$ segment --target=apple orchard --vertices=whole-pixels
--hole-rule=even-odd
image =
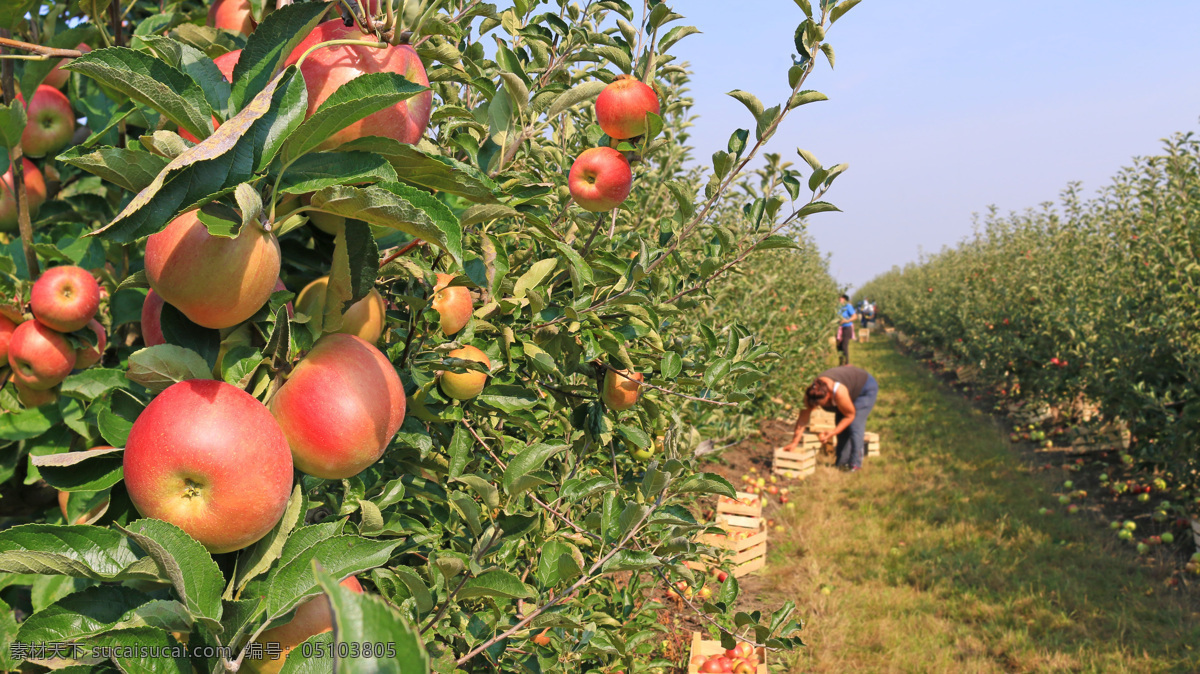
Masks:
[[[826,98],[805,85],[819,64],[835,62],[825,33],[859,0],[779,3],[798,28],[775,68],[791,95],[769,107],[744,90],[730,93],[747,108],[746,122],[708,162],[690,154],[688,68],[670,52],[697,29],[665,3],[433,0],[398,2],[38,2],[15,0],[0,7],[3,58],[0,142],[9,154],[0,197],[0,344],[8,370],[0,397],[0,459],[5,525],[0,532],[4,643],[71,645],[69,650],[0,653],[4,669],[110,672],[654,671],[680,666],[657,651],[663,628],[651,592],[680,582],[709,588],[685,606],[737,659],[742,672],[757,648],[785,651],[801,644],[791,603],[769,614],[738,612],[736,578],[686,566],[704,554],[702,502],[735,491],[724,478],[696,470],[698,445],[744,432],[768,403],[819,368],[835,286],[804,230],[806,217],[836,209],[822,198],[846,165],[826,166],[802,149],[796,166],[765,148],[782,123],[798,124],[806,105]]]

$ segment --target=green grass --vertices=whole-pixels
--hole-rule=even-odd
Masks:
[[[807,623],[802,634],[807,644],[791,668],[799,672],[1200,672],[1200,613],[1195,588],[1183,593],[1166,588],[1164,571],[1117,542],[1102,521],[1084,514],[1067,517],[1051,493],[1063,477],[1056,471],[1034,474],[1007,444],[998,426],[882,340],[853,348],[855,362],[876,374],[882,391],[868,427],[881,433],[884,458],[868,461],[865,471],[849,475],[824,467],[795,490],[795,509],[781,516],[791,531],[773,537],[769,568],[744,586],[766,605],[793,598]],[[1055,508],[1055,515],[1038,515],[1042,506]]]

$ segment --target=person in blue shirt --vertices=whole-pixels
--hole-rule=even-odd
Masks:
[[[858,314],[851,302],[848,295],[840,295],[838,313],[840,320],[837,336],[837,346],[839,353],[839,365],[846,365],[850,363],[849,344],[854,338],[854,322]]]

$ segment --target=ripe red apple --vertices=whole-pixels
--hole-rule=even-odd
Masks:
[[[232,83],[233,77],[233,72],[240,59],[242,52],[240,49],[228,52],[213,59],[214,62],[226,80]]]
[[[94,347],[84,347],[76,350],[76,367],[79,369],[86,369],[100,362],[102,358],[107,342],[106,332],[104,328],[97,320],[93,319],[86,325],[96,335],[97,343]]]
[[[108,500],[97,505],[86,513],[78,517],[72,524],[84,524],[103,513],[108,504]],[[68,504],[70,496],[70,492],[59,491],[58,496],[58,501],[64,518],[68,518]],[[112,449],[114,448],[107,445],[100,445],[89,449],[89,451]]]
[[[367,296],[354,303],[344,312],[341,326],[338,333],[355,335],[373,344],[378,342],[385,328],[386,308],[383,298],[377,290],[372,289]],[[296,306],[299,311],[310,316],[324,313],[329,277],[325,276],[313,281],[303,288],[296,299]]]
[[[602,396],[602,400],[608,408],[617,411],[624,411],[633,407],[638,399],[644,375],[640,373],[631,373],[627,370],[616,372],[612,370],[608,370],[605,375]]]
[[[733,671],[731,661],[723,655],[718,656],[713,656],[698,669],[703,674],[729,674]]]
[[[68,98],[55,87],[43,84],[38,86],[27,107],[27,123],[22,135],[21,146],[25,155],[36,158],[55,154],[69,143],[75,131],[75,116]]]
[[[732,660],[737,658],[746,659],[753,658],[755,655],[753,646],[749,643],[742,641],[737,643],[733,649],[728,649],[725,651],[725,655]]]
[[[150,289],[146,295],[141,312],[141,331],[145,347],[153,346],[165,343],[165,339],[161,326],[161,313],[164,302],[161,296]]]
[[[595,109],[598,124],[609,137],[616,139],[627,139],[647,133],[647,115],[651,113],[657,114],[661,111],[658,97],[651,87],[629,75],[620,75],[603,89],[596,100]]]
[[[632,183],[632,173],[628,162],[622,153],[607,147],[597,147],[586,150],[580,154],[571,167],[568,178],[569,191],[574,201],[583,209],[592,212],[603,212],[618,207],[630,194]]]
[[[252,17],[251,3],[247,0],[216,0],[209,8],[207,18],[207,25],[248,35],[254,31],[256,25]]]
[[[303,602],[297,607],[293,618],[287,623],[264,631],[256,641],[261,644],[279,644],[283,653],[278,659],[272,659],[270,655],[265,655],[263,659],[252,659],[248,658],[244,661],[251,671],[257,674],[275,674],[282,669],[290,651],[310,637],[332,630],[333,622],[332,609],[327,595],[323,593]],[[341,586],[361,594],[363,589],[359,581],[351,575],[341,582]]]
[[[47,269],[33,285],[30,304],[32,312],[37,319],[51,329],[64,333],[79,330],[92,321],[98,309],[100,300],[100,288],[94,277],[85,269],[70,264]]]
[[[127,441],[124,456],[124,479],[131,500],[141,515],[174,523],[214,553],[237,551],[257,541],[270,531],[285,511],[292,488],[292,458],[284,433],[264,405],[237,387],[214,380],[187,380],[170,386],[151,401],[134,422]]]
[[[67,58],[62,60],[51,69],[42,82],[57,89],[62,89],[67,83],[69,79],[69,73],[61,68],[62,65],[69,63],[74,59]],[[91,48],[86,44],[80,43],[75,49],[84,53],[90,52]]]
[[[30,409],[53,403],[58,397],[58,392],[53,388],[42,390],[33,390],[26,387],[18,381],[15,376],[9,377],[13,382],[16,389],[19,402],[26,408]]]
[[[403,386],[393,365],[377,348],[355,335],[331,334],[321,337],[296,367],[269,403],[269,409],[286,436],[296,468],[307,474],[328,479],[350,478],[378,461],[403,422],[406,404]]]
[[[718,582],[723,583],[727,579],[728,575],[725,571],[719,570],[716,574],[716,578]]]
[[[17,323],[5,316],[0,314],[0,363],[7,362],[10,342],[13,333],[17,327]]]
[[[406,45],[392,46],[382,49],[353,45],[339,45],[316,50],[306,58],[301,67],[308,93],[308,116],[312,115],[321,104],[343,84],[365,73],[390,72],[402,75],[410,81],[423,86],[429,85],[425,69],[413,47]],[[381,136],[393,138],[403,143],[416,143],[423,135],[428,125],[432,106],[432,91],[425,91],[409,99],[372,114],[339,131],[320,145],[318,149],[331,149],[351,140],[367,136]],[[374,36],[365,35],[355,26],[348,27],[338,18],[319,25],[292,51],[284,65],[294,65],[308,49],[319,43],[334,40],[376,40]]]
[[[36,320],[30,320],[17,326],[10,338],[8,360],[16,380],[27,388],[40,391],[54,387],[69,375],[76,362],[75,351],[64,335],[53,330]]]
[[[473,305],[469,290],[463,286],[446,287],[454,278],[453,274],[437,273],[437,283],[434,288],[432,306],[440,315],[440,326],[444,335],[448,337],[457,333],[468,323],[473,312]]]
[[[204,327],[219,329],[233,326],[248,319],[268,301],[278,280],[281,262],[279,243],[272,234],[255,225],[243,227],[236,238],[211,236],[194,211],[190,211],[174,219],[166,228],[147,239],[145,258],[146,275],[152,289],[165,301],[178,309],[193,322]]]
[[[11,169],[0,178],[0,232],[14,232],[18,230],[17,206],[17,195],[13,173]],[[42,174],[34,164],[26,158],[22,162],[26,191],[31,218],[35,216],[46,199],[46,185]]]
[[[459,373],[448,371],[444,371],[439,374],[441,387],[444,393],[451,398],[462,401],[471,399],[481,393],[485,386],[488,375],[482,372],[470,371]],[[490,370],[491,362],[487,355],[481,350],[473,346],[468,345],[458,349],[450,351],[446,356],[480,362]]]

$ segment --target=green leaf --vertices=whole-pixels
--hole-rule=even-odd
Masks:
[[[456,425],[454,431],[448,451],[449,459],[449,471],[448,476],[453,479],[462,475],[462,471],[470,461],[472,457],[473,441],[465,427],[461,425]]]
[[[301,601],[318,593],[318,587],[312,571],[312,561],[317,561],[340,579],[367,570],[385,565],[390,558],[393,550],[403,542],[399,540],[389,541],[375,540],[353,535],[338,535],[321,541],[304,550],[289,561],[282,563],[273,576],[267,596],[267,615],[273,619],[281,616],[292,609]]]
[[[118,388],[126,388],[129,383],[123,370],[94,367],[69,376],[62,383],[60,391],[63,395],[77,398],[87,401],[94,400],[109,391]]]
[[[736,490],[728,480],[718,474],[712,473],[696,473],[685,478],[674,485],[674,493],[680,494],[685,493],[714,494],[736,498]]]
[[[319,106],[316,111],[293,132],[283,146],[282,161],[289,163],[302,155],[319,147],[340,130],[374,113],[428,90],[427,87],[413,83],[397,73],[381,72],[361,75],[342,85]]]
[[[602,573],[612,573],[622,571],[634,571],[647,569],[662,565],[662,561],[656,556],[646,551],[636,551],[621,549],[602,566]]]
[[[671,351],[666,351],[663,356],[660,367],[662,377],[669,380],[677,377],[680,373],[682,369],[682,360],[677,352]]]
[[[798,155],[815,171],[822,168],[821,164],[814,154],[809,151],[803,149],[797,148]]]
[[[553,118],[578,104],[593,101],[608,84],[599,80],[592,80],[578,85],[564,92],[556,98],[545,114],[547,118]]]
[[[133,539],[157,564],[161,576],[169,580],[178,598],[195,618],[205,623],[208,628],[217,632],[221,631],[220,620],[222,610],[221,597],[224,584],[224,579],[221,571],[204,546],[175,525],[156,519],[139,519],[124,527],[114,525]]]
[[[706,386],[711,388],[728,374],[731,367],[730,361],[725,358],[717,358],[710,363],[703,376],[703,380]]]
[[[291,68],[284,75],[286,81],[273,98],[274,115],[264,119],[263,129],[257,135],[262,138],[261,153],[254,167],[254,173],[260,173],[270,166],[290,136],[304,120],[307,114],[307,90],[303,77],[298,70]]]
[[[69,452],[31,457],[32,463],[37,467],[43,479],[53,487],[62,491],[97,491],[111,487],[123,478],[123,448],[112,449]]]
[[[12,105],[0,105],[0,146],[11,149],[18,146],[27,123],[26,111],[24,106],[14,102]],[[6,172],[9,163],[6,154],[4,164]]]
[[[860,0],[843,0],[833,8],[830,13],[830,20],[832,24],[837,21],[851,9],[862,1]]]
[[[666,53],[672,46],[685,37],[694,34],[702,33],[699,29],[693,26],[678,26],[668,31],[660,40],[658,49],[660,53]]]
[[[150,627],[137,628],[106,632],[93,638],[87,643],[87,647],[100,647],[112,650],[112,658],[121,672],[137,672],[141,674],[190,674],[193,670],[187,659],[183,654],[183,648],[173,636],[164,630]],[[171,654],[165,658],[162,653]]]
[[[240,110],[247,101],[260,94],[282,69],[282,64],[292,52],[324,18],[327,11],[335,5],[327,3],[292,3],[271,12],[248,38],[242,54],[233,72],[233,83],[230,96],[231,109]]]
[[[160,35],[145,35],[140,38],[159,58],[188,76],[199,85],[209,106],[223,119],[229,116],[230,85],[212,59],[197,48]]]
[[[793,108],[802,106],[812,102],[816,102],[828,100],[827,96],[821,92],[809,90],[805,90],[796,93],[789,102],[789,107]]]
[[[211,371],[205,359],[199,353],[171,344],[162,344],[139,350],[130,355],[128,360],[129,368],[127,375],[128,379],[145,387],[153,393],[160,392],[176,382],[194,379],[212,379]]]
[[[93,233],[103,235],[118,243],[127,243],[158,231],[182,209],[203,205],[219,194],[251,179],[251,171],[264,148],[261,138],[271,126],[279,109],[275,94],[281,76],[270,83],[253,101],[204,140],[171,160],[150,185],[137,194],[111,222]]]
[[[198,138],[205,138],[212,133],[212,111],[200,86],[183,72],[145,53],[122,47],[109,47],[87,53],[62,66],[63,70],[78,72],[157,111]]]
[[[756,121],[760,119],[764,111],[764,107],[760,100],[752,94],[741,90],[734,90],[727,94],[742,103],[751,113]]]
[[[57,406],[45,405],[38,408],[0,414],[0,439],[11,441],[25,440],[38,437],[62,422],[62,415]]]
[[[465,599],[484,596],[508,599],[523,599],[535,596],[534,590],[514,575],[502,569],[493,569],[466,581],[458,594],[458,598]]]
[[[791,236],[773,235],[765,238],[756,245],[756,250],[785,249],[795,249],[799,248],[799,244]]]
[[[100,147],[90,151],[77,144],[58,156],[58,160],[79,168],[130,191],[137,192],[149,185],[169,162],[167,158],[139,150],[108,147]]]
[[[557,267],[559,259],[551,257],[537,261],[516,281],[513,291],[513,296],[517,298],[524,298],[530,289],[539,289],[543,283]]]
[[[22,643],[75,643],[111,630],[126,627],[146,626],[146,621],[139,617],[137,610],[152,602],[152,597],[129,587],[107,586],[93,586],[64,597],[42,610],[35,613],[22,624],[17,636]]]
[[[529,409],[537,405],[538,397],[534,392],[521,386],[497,384],[488,386],[477,398],[478,402],[497,409],[507,414],[524,409]]]
[[[301,157],[288,168],[280,185],[280,193],[304,194],[334,185],[374,183],[382,181],[395,182],[398,178],[396,171],[388,161],[380,155],[363,152],[318,152],[307,154]]]
[[[369,224],[398,230],[436,245],[450,255],[458,265],[462,264],[462,228],[454,214],[432,195],[400,183],[382,182],[375,185],[361,188],[348,186],[330,186],[315,193],[311,198],[311,205],[316,209],[349,218],[362,220]]]
[[[278,559],[292,531],[304,521],[305,502],[303,487],[299,484],[295,484],[290,499],[283,515],[268,534],[239,555],[238,572],[236,586],[240,589],[249,581],[267,571],[276,559]]]
[[[427,674],[430,670],[430,660],[421,637],[408,620],[379,597],[355,592],[341,586],[337,574],[328,573],[322,568],[315,568],[312,572],[319,583],[319,587],[328,596],[334,619],[334,630],[337,640],[334,670],[342,674]],[[359,652],[359,657],[341,657],[342,645],[359,648],[368,643],[387,646],[371,655]]]
[[[17,30],[21,24],[25,23],[25,15],[36,7],[38,3],[33,0],[7,0],[0,4],[0,28],[7,30]]]
[[[570,445],[551,445],[540,443],[536,443],[523,449],[508,465],[504,472],[502,479],[502,484],[506,492],[512,493],[515,482],[524,476],[540,469],[550,457],[567,449]]]
[[[838,208],[832,204],[821,201],[814,201],[802,207],[798,213],[799,218],[818,213],[834,211],[841,212]]]
[[[344,151],[365,151],[384,156],[393,166],[402,182],[463,197],[478,203],[494,203],[499,188],[494,181],[474,167],[458,161],[453,158],[428,154],[414,147],[391,138],[365,137],[341,145],[340,149]]]
[[[71,576],[101,581],[116,581],[136,578],[156,581],[160,578],[154,560],[141,554],[125,536],[114,530],[87,525],[69,525],[26,524],[0,531],[0,572]]]

